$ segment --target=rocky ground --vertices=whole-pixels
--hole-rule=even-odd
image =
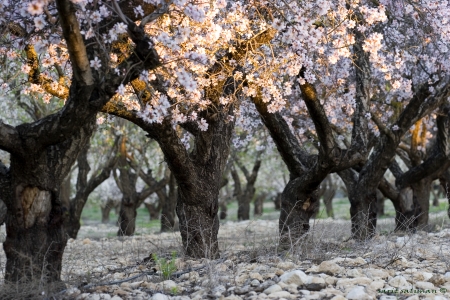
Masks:
[[[392,220],[382,221],[379,227],[380,233],[372,240],[365,243],[357,243],[350,239],[350,221],[325,219],[314,222],[309,237],[294,245],[289,251],[277,252],[277,221],[264,220],[222,223],[219,235],[221,251],[221,260],[194,260],[183,257],[179,233],[150,233],[128,238],[89,238],[89,233],[96,237],[99,233],[117,230],[112,226],[84,226],[78,240],[69,240],[63,261],[63,278],[67,288],[59,294],[51,295],[36,291],[40,298],[55,299],[175,299],[353,299],[450,299],[450,228],[441,223],[439,230],[429,233],[422,231],[412,234],[397,234],[389,233],[393,225]],[[176,250],[175,268],[170,271],[162,272],[167,265]],[[0,256],[0,278],[3,277],[5,258],[2,250]],[[437,223],[442,216],[436,216]],[[153,254],[158,256],[155,262]]]

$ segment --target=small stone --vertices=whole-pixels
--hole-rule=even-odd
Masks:
[[[395,276],[395,277],[388,281],[389,285],[390,285],[397,288],[409,287],[410,285],[405,278],[405,277],[398,275],[400,276]]]
[[[252,287],[256,287],[260,285],[260,284],[259,280],[255,279],[253,280],[252,280],[250,284]]]
[[[135,289],[136,289],[144,282],[142,281],[137,281],[139,282],[134,282],[130,284],[130,288]]]
[[[369,269],[364,270],[364,274],[368,277],[374,279],[381,278],[379,279],[384,279],[389,277],[389,273],[384,270],[371,268]]]
[[[242,298],[238,296],[234,295],[230,295],[230,296],[223,298],[223,300],[242,300]]]
[[[157,288],[158,290],[162,290],[166,292],[171,292],[173,288],[174,289],[178,288],[177,284],[173,281],[171,280],[168,280],[161,282],[157,284]]]
[[[307,275],[303,272],[299,270],[295,270],[284,274],[280,277],[280,281],[287,284],[292,284],[292,283],[297,285],[300,286],[304,284],[309,281],[309,276]]]
[[[89,238],[85,238],[85,240],[84,238],[82,242],[84,246],[85,245],[91,244],[91,240]]]
[[[285,271],[288,270],[289,270],[295,267],[295,264],[292,262],[288,262],[285,261],[278,263],[276,267]]]
[[[303,285],[307,290],[314,291],[319,291],[325,288],[326,287],[326,283],[324,279],[319,277],[312,277],[307,283]]]
[[[268,294],[266,295],[276,292],[280,291],[283,289],[277,284],[275,284],[271,286],[264,290],[263,293]]]
[[[283,298],[291,299],[292,297],[290,293],[286,291],[277,291],[279,292],[271,293],[272,294],[268,295],[268,298],[274,299],[278,299]]]
[[[88,300],[100,300],[100,295],[98,294],[91,294],[84,299]]]
[[[344,296],[340,295],[337,295],[332,298],[329,300],[347,300]]]
[[[342,272],[343,268],[342,268],[334,262],[332,261],[323,261],[319,266],[319,272],[321,272],[325,273],[329,275],[333,275],[338,274]]]
[[[376,291],[383,288],[385,283],[381,280],[376,280],[378,281],[372,281],[374,282],[370,283],[369,288],[375,291]]]
[[[435,289],[434,285],[431,283],[430,282],[418,281],[419,282],[415,282],[415,288],[423,290],[430,289]]]
[[[247,294],[250,290],[250,286],[247,285],[243,287],[237,287],[234,289],[234,293],[238,295],[242,295]]]
[[[396,300],[399,298],[395,296],[383,295],[378,299],[381,300]]]
[[[159,293],[157,293],[153,295],[151,299],[152,300],[169,300],[169,297],[166,295]]]
[[[308,290],[300,290],[299,292],[304,295],[309,295],[312,293]]]
[[[357,285],[364,285],[366,286],[371,284],[372,280],[366,277],[362,277],[360,278],[354,278],[350,279],[346,278],[338,279],[336,283],[336,288],[344,288],[351,287]]]
[[[226,289],[223,285],[219,285],[217,286],[211,291],[214,296],[219,297],[226,291]]]
[[[257,273],[250,273],[249,276],[251,279],[255,279],[260,281],[260,282],[264,281],[263,276],[262,278],[261,274]]]
[[[428,281],[432,283],[436,286],[441,286],[445,284],[446,282],[446,278],[444,276],[437,274],[436,274],[432,276]]]
[[[122,298],[118,296],[114,296],[110,299],[113,300],[122,300]]]
[[[360,286],[358,286],[354,288],[350,290],[351,291],[347,294],[346,298],[350,300],[367,300],[372,299],[365,291],[364,287]]]
[[[356,269],[351,269],[349,270],[348,270],[346,274],[348,276],[346,277],[355,278],[362,277],[363,275]]]

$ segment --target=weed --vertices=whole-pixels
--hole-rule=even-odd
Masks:
[[[172,259],[168,261],[164,258],[160,258],[155,254],[153,254],[153,259],[156,263],[160,269],[163,280],[168,280],[177,269],[175,263],[177,256],[177,255],[176,251],[172,251]]]

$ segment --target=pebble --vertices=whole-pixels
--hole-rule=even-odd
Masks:
[[[309,277],[304,272],[299,270],[296,270],[291,272],[283,274],[280,278],[280,281],[286,284],[292,284],[292,283],[297,285],[300,286],[308,282],[309,281]]]
[[[372,297],[368,295],[365,291],[365,288],[361,286],[357,286],[350,290],[351,291],[347,294],[346,298],[350,300],[372,300]]]

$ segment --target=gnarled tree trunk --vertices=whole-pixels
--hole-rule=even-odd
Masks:
[[[63,253],[67,242],[67,237],[63,224],[67,210],[60,198],[60,188],[73,163],[81,150],[87,143],[95,127],[95,119],[91,118],[92,122],[86,123],[83,129],[71,135],[63,142],[48,147],[38,148],[31,139],[26,142],[33,150],[26,151],[26,155],[11,154],[11,163],[10,170],[5,174],[10,178],[8,186],[2,185],[2,197],[9,211],[6,221],[6,229],[7,235],[3,247],[7,258],[5,274],[5,280],[11,282],[19,282],[33,280],[38,280],[44,283],[56,282],[60,280]]]

